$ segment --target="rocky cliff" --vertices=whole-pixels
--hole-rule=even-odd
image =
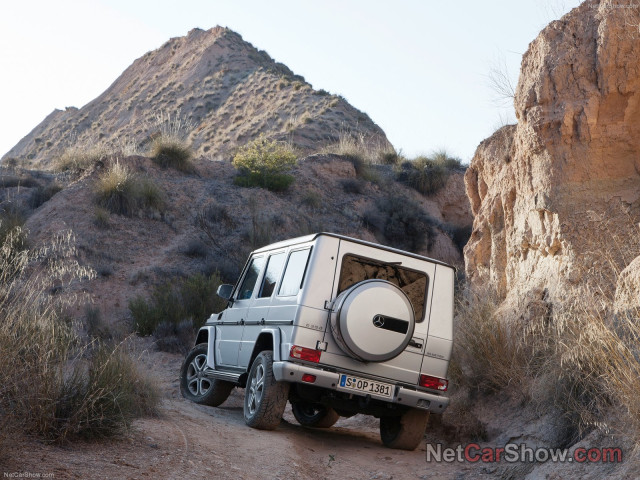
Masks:
[[[518,123],[501,129],[480,144],[466,174],[465,181],[474,216],[473,234],[465,249],[466,274],[476,288],[491,281],[503,298],[514,300],[529,298],[551,302],[561,300],[576,287],[593,287],[613,296],[617,273],[638,255],[638,222],[640,215],[640,9],[615,6],[608,2],[588,1],[545,28],[531,44],[523,57],[521,71],[514,102]],[[628,285],[638,274],[630,274],[624,276]]]
[[[207,31],[193,29],[187,36],[171,39],[160,48],[139,58],[101,95],[80,109],[71,107],[63,111],[56,110],[47,117],[2,158],[26,161],[28,165],[47,168],[68,147],[76,144],[117,145],[122,142],[134,142],[143,147],[156,135],[159,115],[171,115],[179,118],[197,155],[219,158],[262,133],[272,138],[285,139],[306,152],[314,151],[327,144],[335,143],[342,132],[363,136],[383,145],[389,145],[384,132],[364,113],[354,108],[342,98],[322,90],[316,91],[300,76],[243,40],[240,35],[226,28],[217,27]]]

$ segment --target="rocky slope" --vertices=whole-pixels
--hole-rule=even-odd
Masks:
[[[502,296],[524,307],[522,299],[552,303],[563,299],[575,288],[595,288],[613,295],[616,273],[640,253],[638,245],[638,221],[640,215],[640,11],[636,8],[613,8],[609,2],[588,1],[545,28],[531,44],[522,61],[522,68],[515,98],[517,125],[503,127],[480,145],[467,171],[465,181],[474,216],[473,234],[465,250],[467,276],[476,288],[491,281]]]
[[[73,230],[80,253],[79,262],[95,269],[98,275],[74,286],[68,293],[87,292],[112,324],[122,322],[125,330],[128,325],[128,301],[138,294],[147,295],[153,285],[172,278],[188,276],[200,272],[210,274],[218,269],[228,281],[234,281],[251,249],[279,240],[321,231],[330,231],[382,243],[392,243],[381,233],[368,228],[364,217],[390,196],[414,203],[434,221],[433,237],[418,248],[417,252],[462,266],[462,253],[452,239],[451,228],[470,226],[469,205],[452,206],[452,200],[460,195],[463,173],[454,173],[438,196],[426,197],[394,180],[391,167],[377,166],[377,181],[368,181],[358,177],[352,161],[338,155],[313,155],[301,159],[294,171],[295,181],[286,193],[274,193],[264,189],[239,187],[232,183],[237,170],[227,161],[195,160],[195,173],[185,174],[159,167],[150,159],[138,156],[116,159],[161,189],[165,205],[164,211],[145,211],[131,217],[100,212],[94,200],[96,180],[107,166],[99,164],[79,178],[72,181],[61,191],[31,213],[26,223],[32,245],[45,245],[60,231]],[[0,189],[0,195],[16,199],[19,188],[26,203],[37,186]],[[84,305],[77,304],[77,317],[84,315]],[[5,204],[0,200],[0,212]]]
[[[55,110],[4,156],[3,160],[12,159],[45,169],[70,145],[120,145],[124,143],[135,143],[143,147],[159,132],[158,116],[178,118],[197,154],[212,158],[225,158],[229,152],[260,134],[288,141],[306,152],[317,150],[324,145],[336,142],[342,132],[367,137],[383,146],[389,146],[384,133],[366,114],[352,107],[341,97],[315,90],[301,77],[242,39],[240,35],[226,28],[217,27],[207,31],[193,29],[187,36],[171,39],[160,48],[139,58],[101,95],[80,109]]]

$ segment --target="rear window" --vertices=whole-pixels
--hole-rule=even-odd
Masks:
[[[304,249],[291,252],[287,263],[283,279],[280,287],[278,293],[279,296],[290,296],[297,295],[302,286],[307,265],[310,249]]]
[[[425,303],[428,281],[427,275],[423,272],[413,270],[394,264],[385,263],[363,257],[348,254],[343,257],[339,280],[338,294],[359,282],[371,279],[377,279],[386,280],[402,289],[409,299],[413,307],[416,322],[421,322],[424,317]]]

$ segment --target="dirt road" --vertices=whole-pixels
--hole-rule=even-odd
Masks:
[[[182,356],[146,350],[140,362],[157,377],[165,395],[160,417],[138,420],[134,428],[123,437],[106,441],[73,443],[65,446],[47,446],[32,440],[20,441],[10,447],[0,462],[0,472],[39,474],[41,478],[70,479],[245,479],[436,479],[458,478],[466,469],[461,464],[427,464],[424,445],[412,452],[387,449],[381,445],[378,433],[378,421],[372,417],[360,416],[340,420],[335,426],[327,430],[307,429],[298,425],[288,407],[281,424],[275,431],[262,431],[251,429],[244,424],[242,406],[244,390],[236,389],[224,404],[217,408],[200,406],[183,399],[179,393],[178,374]]]

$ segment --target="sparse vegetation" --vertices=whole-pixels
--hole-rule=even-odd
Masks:
[[[307,190],[304,194],[302,198],[302,203],[307,206],[311,208],[319,208],[322,204],[322,199],[321,195],[317,192],[312,190]]]
[[[61,172],[81,173],[99,162],[106,160],[111,153],[106,146],[88,143],[77,143],[72,146],[67,148],[54,163],[55,170]]]
[[[179,115],[172,115],[166,112],[160,112],[155,117],[150,128],[155,131],[151,144],[149,156],[157,163],[163,167],[171,167],[183,172],[191,172],[195,169],[192,162],[193,156],[193,151],[187,139],[189,134],[193,129],[193,125],[191,121]]]
[[[165,135],[160,135],[153,141],[150,152],[151,158],[162,167],[171,167],[183,172],[189,172],[193,171],[193,165],[192,160],[193,156],[193,152],[191,148],[185,141],[178,138]]]
[[[431,249],[436,237],[435,228],[439,223],[427,215],[419,204],[407,197],[401,196],[390,196],[376,201],[376,208],[365,212],[364,221],[366,226],[382,236],[386,242],[395,247],[414,252],[420,251],[426,244],[426,249]]]
[[[419,157],[411,161],[405,161],[400,165],[400,169],[397,175],[397,180],[428,196],[436,193],[443,187],[444,187],[451,172],[464,169],[459,158],[451,157],[444,151],[439,151],[428,157],[424,156]]]
[[[62,190],[62,186],[54,182],[46,186],[47,187],[38,186],[32,191],[29,200],[29,206],[34,209],[39,207],[45,203],[53,197],[57,193]]]
[[[344,192],[354,194],[362,194],[364,191],[364,182],[359,179],[344,179],[340,181]]]
[[[248,187],[260,187],[275,191],[285,191],[295,179],[288,172],[295,166],[297,157],[292,147],[286,143],[270,140],[262,135],[239,150],[233,158],[233,165],[241,172],[233,181],[238,185]]]
[[[330,153],[342,156],[347,158],[354,162],[354,165],[361,176],[369,165],[384,164],[388,164],[389,159],[398,155],[390,144],[384,139],[359,133],[344,131],[340,133],[338,142],[325,148],[321,153]]]
[[[105,210],[104,208],[96,207],[94,211],[94,224],[100,228],[106,229],[110,227],[110,222],[109,218],[110,214],[109,211]]]
[[[484,293],[475,295],[467,294],[458,305],[456,342],[454,354],[460,364],[458,383],[472,390],[499,391],[510,388],[529,401],[533,401],[544,408],[551,406],[562,411],[567,442],[573,443],[593,428],[620,429],[640,442],[640,404],[637,393],[640,388],[640,361],[637,347],[640,341],[640,328],[637,323],[640,313],[635,309],[614,315],[612,300],[601,292],[586,291],[569,298],[579,299],[549,308],[538,309],[526,325],[519,325],[520,319],[506,317],[497,310],[497,296]],[[619,424],[607,414],[613,407],[620,413]]]
[[[139,373],[123,345],[112,347],[84,342],[77,333],[75,327],[61,312],[67,304],[61,295],[52,296],[48,293],[50,284],[59,284],[63,288],[76,278],[92,276],[92,272],[79,266],[74,259],[76,254],[70,234],[59,234],[53,244],[38,250],[25,250],[21,246],[24,233],[17,227],[8,232],[0,246],[0,349],[0,408],[3,426],[11,431],[36,434],[47,440],[61,441],[78,437],[92,438],[113,435],[128,427],[132,419],[142,414],[154,414],[159,399],[156,387]],[[33,263],[39,263],[39,268],[29,268]]]
[[[219,298],[215,293],[222,281],[217,273],[208,277],[198,274],[187,279],[168,281],[156,287],[153,291],[149,299],[139,296],[129,302],[129,309],[132,315],[134,330],[141,335],[151,335],[160,324],[165,322],[176,326],[185,320],[191,322],[192,332],[201,326],[212,313],[222,310],[226,304],[223,299]]]
[[[163,197],[158,187],[149,180],[133,174],[126,165],[115,161],[99,178],[95,187],[97,204],[113,213],[131,216],[141,209],[149,208],[162,211],[164,207]]]

